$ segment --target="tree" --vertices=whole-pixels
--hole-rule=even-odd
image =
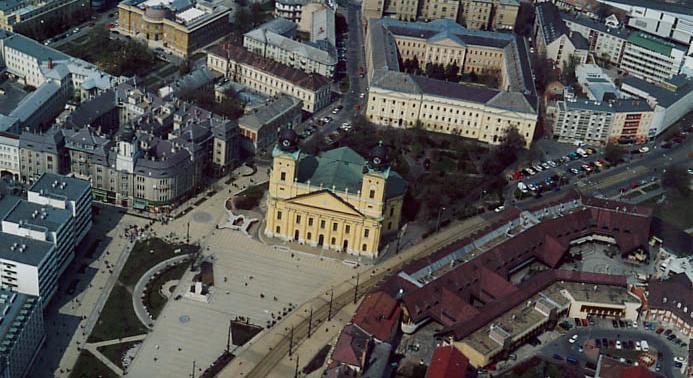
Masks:
[[[685,197],[688,197],[690,193],[689,182],[689,177],[686,170],[683,166],[677,165],[669,165],[665,170],[662,176],[662,185],[667,188],[675,190]]]
[[[448,81],[459,82],[459,75],[458,77],[459,70],[459,66],[455,63],[457,62],[453,62],[453,63],[446,66],[445,71],[445,79]]]
[[[496,175],[500,173],[509,165],[516,161],[519,153],[521,151],[525,148],[526,143],[524,138],[515,127],[512,127],[507,130],[502,142],[493,152],[487,156],[482,163],[483,172],[489,175]]]
[[[569,85],[574,86],[577,84],[577,80],[575,71],[579,61],[578,57],[571,55],[568,60],[568,61],[564,63],[563,69],[561,74],[561,78],[563,82]]]
[[[604,158],[608,161],[613,163],[617,162],[623,158],[625,151],[619,145],[611,143],[606,146],[604,154]]]

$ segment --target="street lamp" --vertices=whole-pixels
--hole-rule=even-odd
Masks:
[[[444,207],[440,207],[438,212],[436,226],[436,234],[439,230],[440,223],[441,213],[446,210],[446,208]]]

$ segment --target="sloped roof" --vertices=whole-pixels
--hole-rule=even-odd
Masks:
[[[561,17],[560,13],[556,5],[550,2],[542,2],[535,7],[536,19],[541,27],[544,40],[547,45],[557,39],[562,35],[568,35],[569,32]]]
[[[435,349],[430,364],[426,373],[426,378],[465,378],[467,368],[469,365],[469,360],[455,347],[451,345],[441,346]]]
[[[356,325],[350,324],[343,328],[336,342],[332,357],[332,366],[342,363],[350,365],[363,367],[361,357],[362,356],[368,353],[369,345],[371,341],[370,336]]]
[[[519,92],[510,92],[502,91],[498,93],[486,103],[487,105],[506,110],[525,113],[535,113],[535,109],[525,95]]]
[[[357,325],[369,334],[381,341],[388,342],[395,328],[399,327],[399,321],[401,310],[396,300],[382,291],[375,291],[370,293],[365,297],[352,318],[352,323]]]

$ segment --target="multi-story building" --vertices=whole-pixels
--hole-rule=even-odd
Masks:
[[[277,18],[262,25],[244,35],[243,47],[252,52],[267,58],[310,74],[315,73],[328,77],[333,77],[337,61],[335,47],[329,44],[325,50],[308,43],[303,43],[293,39],[297,28],[296,24],[283,18]]]
[[[143,40],[151,47],[158,47],[182,57],[187,57],[197,50],[202,48],[227,34],[231,31],[230,17],[231,9],[223,5],[223,1],[184,1],[162,0],[122,0],[118,5],[119,16],[118,31],[122,34],[134,37]]]
[[[412,127],[418,124],[431,131],[453,134],[499,145],[510,127],[515,127],[530,145],[537,119],[536,100],[525,40],[509,34],[468,30],[449,20],[439,20],[429,23],[409,23],[396,20],[384,19],[369,21],[366,39],[366,59],[370,86],[366,114],[373,123],[398,127]],[[399,58],[403,60],[418,61],[424,67],[427,63],[456,64],[462,73],[497,74],[500,90],[445,81],[399,72]]]
[[[642,32],[635,32],[630,34],[625,45],[621,62],[620,69],[629,74],[651,81],[663,81],[681,73],[686,55],[687,51],[683,46],[652,36]]]
[[[648,307],[645,319],[664,323],[674,328],[687,337],[693,337],[693,292],[693,284],[685,272],[673,275],[667,279],[662,280],[656,279],[651,279],[648,284]]]
[[[690,4],[683,2],[655,1],[636,0],[597,0],[598,2],[626,11],[628,18],[628,26],[664,38],[672,40],[688,45],[693,41],[693,12],[691,12]]]
[[[315,156],[302,153],[298,148],[298,137],[292,129],[285,128],[281,132],[278,143],[273,152],[273,168],[270,176],[265,235],[325,249],[329,249],[370,258],[378,258],[382,240],[399,229],[404,195],[406,191],[406,182],[388,166],[386,148],[381,145],[375,147],[367,160],[354,151],[346,147],[334,149]]]
[[[512,30],[515,25],[520,6],[520,2],[516,0],[460,0],[461,8],[458,21],[467,27],[472,29],[491,30],[499,30],[503,29]]]
[[[244,137],[244,143],[247,149],[252,152],[266,150],[276,142],[278,133],[282,127],[294,127],[300,124],[302,116],[301,110],[302,106],[301,101],[294,97],[283,94],[278,94],[272,98],[264,105],[253,110],[239,119],[238,123],[241,135]]]
[[[76,246],[82,241],[91,228],[92,224],[92,199],[91,186],[88,181],[66,176],[49,173],[44,173],[33,184],[27,191],[27,195],[28,201],[38,204],[66,210],[70,211],[72,217],[74,241],[73,244]]]
[[[91,9],[91,2],[88,0],[13,0],[9,1],[4,1],[0,3],[0,29],[4,29],[10,31],[24,34],[44,28],[43,23],[48,19],[53,19],[62,20],[86,16]]]
[[[558,68],[563,69],[568,63],[572,59],[576,58],[579,64],[586,63],[589,50],[589,42],[584,36],[577,32],[573,32],[567,28],[561,17],[559,10],[553,3],[548,2],[544,2],[535,6],[534,39],[538,53],[554,63]]]
[[[41,297],[46,304],[57,291],[59,276],[56,269],[55,245],[49,242],[3,232],[0,232],[0,247],[0,262],[2,266],[0,273],[0,287],[5,290],[10,290]],[[0,200],[0,210],[4,210],[8,203],[14,203],[19,198],[9,199],[5,197]]]
[[[330,80],[325,77],[315,74],[308,74],[299,70],[263,57],[245,49],[225,43],[217,45],[208,50],[207,59],[207,66],[214,71],[220,72],[226,77],[251,89],[270,96],[281,93],[293,96],[301,100],[303,104],[303,110],[313,113],[321,109],[331,102]]]
[[[516,21],[520,6],[520,2],[516,0],[364,0],[362,4],[362,11],[364,20],[387,17],[406,21],[447,19],[458,22],[470,29],[490,30],[513,29]]]
[[[653,115],[653,110],[647,102],[639,99],[632,100],[616,99],[618,100],[598,101],[588,100],[583,98],[572,101],[557,101],[556,106],[557,110],[552,134],[561,142],[571,142],[580,141],[587,143],[604,145],[608,143],[628,142],[645,143],[648,139],[648,133],[651,126]]]
[[[61,209],[30,202],[23,200],[18,200],[9,210],[2,219],[1,225],[3,233],[10,234],[36,240],[50,242],[55,246],[55,268],[58,276],[65,270],[74,257],[74,240],[73,219],[69,210]]]
[[[687,114],[693,110],[693,80],[685,75],[678,75],[670,79],[658,83],[658,85],[633,76],[628,76],[624,78],[621,86],[621,92],[628,95],[646,100],[654,109],[654,113],[651,126],[648,132],[648,138],[653,138],[660,134]]]
[[[324,2],[319,0],[278,0],[274,3],[275,5],[274,16],[287,19],[297,23],[303,18],[303,8],[312,4],[321,4],[326,3],[335,9],[336,2],[332,1],[328,1]]]
[[[40,351],[45,339],[45,332],[43,314],[42,298],[4,290],[0,290],[0,309],[3,315],[3,321],[0,325],[0,376],[6,378],[27,376],[31,365]]]
[[[585,16],[568,13],[561,13],[561,16],[567,27],[573,32],[577,32],[587,39],[589,43],[589,50],[596,58],[604,60],[616,65],[620,64],[624,49],[629,36],[630,32],[623,28],[613,27]]]
[[[19,152],[20,177],[23,182],[30,182],[36,179],[42,174],[46,172],[57,174],[65,173],[67,169],[67,162],[65,158],[65,142],[63,131],[55,126],[50,129],[41,133],[24,132],[20,135]]]
[[[123,77],[115,77],[102,72],[95,66],[80,59],[76,59],[21,35],[0,30],[0,66],[4,67],[11,77],[16,79],[22,84],[37,88],[19,102],[9,114],[0,116],[0,131],[12,131],[16,133],[28,127],[33,130],[46,130],[70,99],[78,101],[87,100],[125,80]]]
[[[11,174],[13,178],[18,179],[20,174],[19,155],[19,137],[17,134],[0,131],[0,173]]]

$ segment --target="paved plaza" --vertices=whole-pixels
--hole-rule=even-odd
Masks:
[[[210,224],[213,230],[203,241],[204,254],[213,257],[215,286],[211,289],[210,303],[203,303],[187,298],[169,302],[155,324],[154,329],[145,340],[129,371],[129,375],[153,377],[187,377],[192,368],[193,360],[202,371],[207,367],[222,353],[226,346],[229,320],[240,316],[248,318],[252,324],[265,326],[274,313],[276,317],[285,309],[302,303],[318,294],[324,286],[350,277],[353,269],[341,262],[300,254],[292,255],[262,244],[238,231],[226,229],[217,230]],[[181,294],[190,286],[195,273],[188,271],[173,295]],[[210,217],[209,222],[222,219],[218,217]]]

